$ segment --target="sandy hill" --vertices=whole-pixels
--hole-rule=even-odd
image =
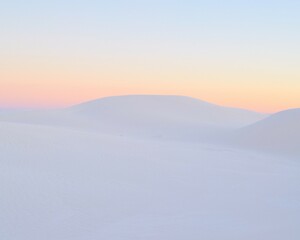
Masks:
[[[300,108],[296,109],[291,109],[276,113],[270,116],[265,119],[246,127],[240,129],[233,134],[232,139],[235,143],[239,145],[257,149],[275,153],[276,154],[281,153],[287,155],[292,155],[300,157]]]
[[[64,109],[48,111],[29,111],[21,113],[12,114],[8,114],[0,116],[0,120],[5,121],[68,127],[96,131],[108,134],[127,136],[152,137],[176,139],[198,139],[223,129],[228,129],[241,127],[260,120],[265,117],[265,115],[241,109],[223,107],[199,100],[187,97],[179,96],[138,95],[132,95],[128,96],[122,96],[103,98],[84,103]]]

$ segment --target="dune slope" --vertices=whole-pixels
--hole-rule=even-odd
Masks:
[[[142,139],[136,139],[54,127],[12,123],[0,123],[1,136],[0,141],[1,165],[0,172],[0,213],[1,239],[12,239],[16,240],[35,239],[92,240],[97,239],[120,240],[159,239],[192,240],[205,239],[216,240],[221,239],[240,240],[265,239],[280,240],[284,239],[295,240],[299,239],[300,233],[298,224],[300,220],[300,195],[298,189],[300,178],[300,165],[293,161],[263,157],[249,152],[195,143],[157,141]]]
[[[265,151],[276,154],[283,154],[289,156],[300,157],[300,109],[291,109],[274,114],[267,118],[249,126],[239,129],[235,133],[231,135],[231,141],[237,145]]]

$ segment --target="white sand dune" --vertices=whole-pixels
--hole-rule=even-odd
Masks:
[[[139,95],[123,96],[103,98],[64,109],[43,111],[30,111],[12,114],[0,115],[0,120],[4,121],[56,126],[60,126],[72,128],[89,130],[121,136],[151,137],[158,138],[184,140],[199,140],[219,131],[229,129],[241,127],[255,122],[262,119],[267,116],[262,114],[240,109],[222,107],[192,98],[179,96]]]
[[[2,115],[0,122],[0,239],[17,240],[96,240],[100,239],[113,240],[159,240],[163,239],[182,240],[254,240],[298,240],[300,236],[299,224],[300,218],[300,194],[299,190],[300,174],[300,163],[293,158],[262,154],[242,149],[236,146],[227,147],[210,143],[190,141],[188,137],[194,137],[191,130],[187,135],[183,130],[203,126],[211,126],[215,129],[234,129],[256,121],[262,115],[219,107],[188,98],[155,96],[130,96],[102,99],[65,109],[52,111],[18,113]],[[158,130],[169,136],[170,142],[162,138],[154,138],[150,133],[157,134]],[[261,122],[267,125],[272,117]],[[175,136],[182,141],[171,141]],[[288,120],[294,119],[289,112]],[[180,125],[182,132],[177,132]],[[121,129],[125,134],[119,134]]]
[[[300,159],[300,108],[296,109],[292,109],[280,112],[273,115],[263,120],[246,127],[240,129],[233,134],[231,139],[236,145],[264,151],[271,153],[277,154],[281,154],[289,156],[293,156]]]

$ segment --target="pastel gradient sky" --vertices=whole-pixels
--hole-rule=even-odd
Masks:
[[[300,106],[300,0],[218,0],[205,1],[197,0],[105,0],[53,0],[49,1],[31,0],[7,0],[0,3],[0,107],[62,107],[105,96],[131,94],[163,94],[186,95],[222,105],[246,108],[263,112],[272,112]]]

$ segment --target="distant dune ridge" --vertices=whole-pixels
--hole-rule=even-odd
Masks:
[[[36,239],[91,240],[95,239],[116,240],[166,239],[179,240],[219,239],[241,240],[265,239],[280,240],[300,240],[300,204],[299,184],[300,180],[299,145],[299,109],[285,111],[269,116],[245,110],[223,107],[187,97],[171,96],[122,96],[99,99],[63,109],[37,111],[7,112],[0,114],[0,239],[19,240]]]
[[[53,126],[97,132],[110,135],[183,141],[207,141],[274,153],[295,156],[299,156],[298,140],[300,135],[299,130],[299,109],[286,110],[269,116],[268,115],[242,109],[224,107],[188,97],[180,96],[148,95],[128,95],[102,98],[86,102],[63,109],[13,112],[0,113],[0,120],[4,121]]]
[[[8,115],[0,115],[0,119],[12,122],[19,122],[35,124],[50,125],[79,128],[87,130],[98,131],[109,134],[145,137],[158,137],[191,140],[196,140],[202,137],[218,131],[245,126],[255,122],[264,118],[266,115],[241,109],[224,107],[188,97],[178,96],[142,95],[131,95],[127,96],[108,97],[87,102],[64,109],[43,111],[30,111]]]
[[[162,121],[171,123],[173,122],[200,123],[215,126],[230,126],[234,127],[239,126],[246,125],[252,122],[262,119],[265,115],[241,109],[223,107],[193,98],[181,96],[140,95],[128,95],[130,96],[110,97],[96,100],[78,105],[70,108],[75,112],[95,117],[100,117],[106,114],[111,118],[115,118],[115,121],[126,119],[128,121],[134,120],[146,122],[149,121],[158,122]]]
[[[300,156],[298,144],[300,135],[299,126],[299,109],[286,110],[269,116],[268,115],[242,109],[224,107],[189,97],[180,96],[148,95],[128,95],[102,98],[86,102],[63,109],[13,112],[0,113],[0,120],[4,121],[53,126],[97,132],[110,135],[132,137],[184,141],[205,141],[262,151],[293,156]]]

